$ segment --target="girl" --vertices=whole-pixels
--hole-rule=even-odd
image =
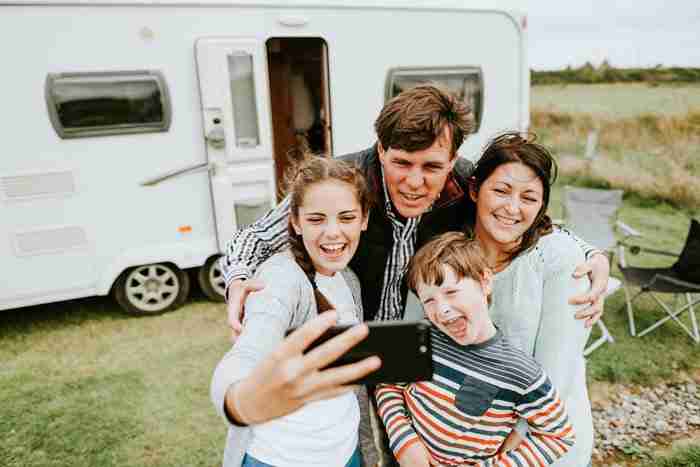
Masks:
[[[256,275],[266,283],[264,290],[248,296],[242,334],[232,349],[217,366],[212,383],[212,396],[218,409],[233,422],[255,422],[266,403],[256,398],[268,381],[259,381],[260,389],[251,384],[251,373],[283,340],[287,330],[301,325],[327,310],[335,309],[338,324],[352,324],[362,322],[362,309],[358,279],[346,266],[356,251],[362,231],[366,229],[370,202],[364,179],[357,170],[340,161],[328,158],[313,157],[301,166],[290,187],[289,250],[273,255],[258,270]],[[317,398],[333,396],[324,400],[316,400],[287,415],[239,429],[230,428],[224,458],[224,466],[320,466],[361,466],[361,457],[358,445],[358,428],[361,421],[357,395],[344,387],[342,394],[316,394]],[[290,379],[294,379],[294,372],[290,370]]]
[[[592,452],[593,434],[590,404],[587,393],[583,351],[589,332],[582,321],[575,319],[576,308],[568,303],[568,297],[589,287],[588,280],[571,277],[576,266],[584,261],[582,249],[568,232],[554,226],[546,212],[549,203],[551,187],[556,177],[556,164],[550,153],[532,138],[510,132],[497,138],[489,144],[479,161],[470,181],[470,197],[473,202],[472,209],[468,215],[468,223],[484,251],[494,275],[491,315],[494,322],[511,342],[535,358],[545,369],[567,406],[577,437],[576,445],[554,466],[582,467],[589,464]],[[505,443],[506,448],[520,443],[515,431],[513,437]]]

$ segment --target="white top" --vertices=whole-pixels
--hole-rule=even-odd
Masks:
[[[334,307],[338,315],[338,324],[344,325],[349,324],[357,324],[360,320],[356,308],[351,290],[342,275],[337,273],[332,276],[328,276],[316,273],[315,277],[316,283],[318,288]]]
[[[252,440],[246,452],[262,462],[279,467],[308,466],[329,467],[346,465],[358,445],[358,429],[360,421],[360,411],[356,396],[353,391],[334,398],[310,403],[289,415],[252,427]],[[342,274],[337,273],[332,276],[316,275],[316,282],[319,289],[335,308],[338,313],[338,324],[354,324],[359,322],[352,293]]]
[[[575,280],[572,276],[575,267],[586,260],[580,247],[567,232],[556,229],[552,234],[542,237],[534,248],[518,257],[502,272],[495,274],[491,309],[490,313],[494,322],[514,345],[534,356],[535,360],[542,365],[565,402],[576,433],[576,444],[568,453],[553,465],[557,467],[584,467],[588,465],[592,454],[593,440],[592,418],[586,384],[586,369],[583,350],[591,329],[586,329],[582,320],[576,320],[574,315],[577,308],[567,303],[571,296],[589,289],[590,285],[586,278]]]

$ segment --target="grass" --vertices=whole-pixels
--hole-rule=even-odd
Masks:
[[[700,85],[667,85],[652,87],[643,83],[628,83],[624,84],[572,85],[555,85],[533,86],[531,92],[531,105],[533,109],[540,109],[555,113],[590,114],[611,119],[627,118],[645,114],[651,114],[663,116],[682,115],[693,109],[700,108]]]
[[[670,455],[658,457],[655,457],[652,461],[645,463],[643,467],[696,467],[700,466],[700,446],[688,446],[674,450]]]
[[[538,86],[533,88],[531,120],[532,130],[540,137],[541,141],[559,155],[561,172],[570,178],[575,178],[585,183],[622,189],[646,199],[667,202],[693,213],[700,207],[700,131],[700,85],[648,87],[642,84],[623,85],[579,85],[562,88],[555,86]],[[583,158],[587,137],[592,131],[598,133],[597,157],[592,161]]]
[[[174,313],[148,318],[125,317],[109,298],[92,298],[6,311],[0,313],[0,402],[3,412],[0,422],[0,463],[3,467],[64,466],[219,466],[223,449],[226,427],[215,414],[209,401],[208,388],[213,367],[228,347],[223,307],[197,299]]]

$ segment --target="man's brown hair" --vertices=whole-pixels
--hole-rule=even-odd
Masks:
[[[408,286],[415,293],[419,284],[423,284],[441,286],[444,280],[443,265],[451,268],[459,280],[467,278],[480,282],[489,268],[485,257],[477,240],[469,237],[461,232],[447,232],[433,239],[422,247],[412,259],[409,265],[408,280]]]
[[[382,148],[387,151],[391,148],[412,152],[427,149],[447,130],[451,140],[451,156],[454,157],[465,138],[474,128],[473,114],[468,106],[449,91],[433,83],[426,83],[414,87],[400,93],[386,103],[375,122],[375,131]]]

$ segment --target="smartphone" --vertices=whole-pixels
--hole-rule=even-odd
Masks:
[[[416,321],[398,321],[368,322],[369,334],[366,338],[327,367],[333,367],[356,362],[373,355],[377,355],[382,361],[381,367],[377,370],[354,382],[356,384],[369,384],[410,382],[431,380],[433,375],[431,332],[431,323],[425,319]],[[312,349],[348,329],[350,325],[333,326],[312,343],[307,352]],[[287,334],[294,332],[290,329]]]

